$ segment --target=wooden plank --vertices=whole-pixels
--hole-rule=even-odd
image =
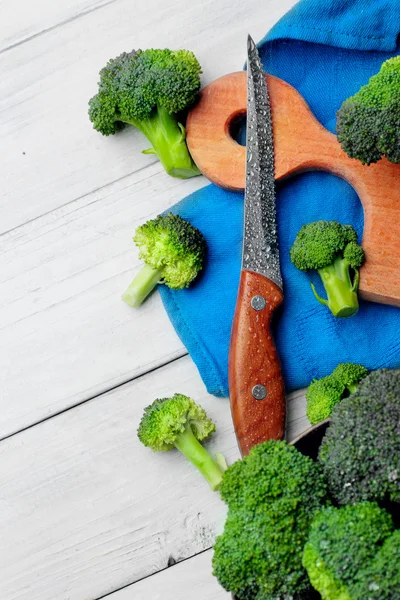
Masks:
[[[217,432],[207,445],[211,452],[222,451],[230,464],[239,457],[227,399],[216,399],[207,395],[189,356],[176,362],[3,441],[0,445],[0,537],[2,541],[0,549],[0,597],[9,600],[40,600],[96,598],[120,588],[211,547],[224,522],[225,508],[217,493],[211,492],[197,471],[176,452],[156,455],[139,443],[135,433],[143,410],[155,397],[164,397],[178,391],[196,399],[216,422]],[[305,429],[304,400],[298,395],[288,402],[290,437]]]
[[[231,595],[223,589],[212,575],[212,568],[211,561],[212,549],[186,560],[141,581],[109,595],[108,600],[223,600],[231,600]]]
[[[41,35],[49,29],[61,26],[67,22],[78,18],[117,0],[65,0],[62,2],[55,2],[52,0],[36,0],[34,4],[29,2],[24,3],[23,10],[16,10],[16,4],[14,0],[3,0],[0,3],[2,18],[0,24],[0,53],[7,51],[15,45],[25,43],[35,36]]]
[[[117,385],[186,353],[169,320],[157,292],[138,309],[131,309],[119,297],[141,267],[137,250],[132,241],[132,234],[137,225],[158,214],[180,199],[182,192],[189,193],[203,184],[202,178],[190,179],[185,184],[164,174],[161,165],[157,164],[65,206],[58,210],[0,237],[0,370],[2,377],[0,437],[3,437]]]
[[[150,159],[137,153],[137,136],[132,132],[109,140],[91,132],[82,107],[82,90],[88,83],[89,63],[77,59],[84,46],[82,28],[79,20],[30,42],[32,71],[39,71],[37,80],[27,76],[23,60],[26,51],[22,45],[7,54],[15,80],[11,76],[0,83],[9,93],[2,119],[11,145],[23,140],[33,144],[33,156],[20,154],[17,162],[27,160],[22,171],[16,162],[16,146],[0,146],[6,165],[1,226],[11,226],[59,203],[63,206],[0,236],[0,369],[4,378],[0,404],[1,413],[0,437],[6,436],[186,353],[173,330],[157,296],[150,298],[139,312],[129,309],[118,298],[140,265],[130,237],[138,224],[162,211],[205,183],[201,177],[183,181],[167,177],[158,161],[138,171]],[[238,23],[230,26],[221,20],[228,6],[218,3],[214,20],[201,21],[204,11],[192,15],[200,30],[209,34],[213,27],[220,27],[218,61],[208,46],[204,49],[204,37],[194,35],[194,22],[189,25],[199,49],[203,47],[209,77],[218,69],[241,62],[241,50],[234,43],[238,34]],[[96,38],[96,26],[90,27],[93,18],[100,31],[109,31],[102,16],[106,8],[93,14],[86,24],[88,40],[93,35],[94,50],[87,53],[92,63],[113,52]],[[64,77],[75,86],[79,99],[72,98],[66,110],[64,103],[70,96]],[[128,30],[121,22],[122,40],[114,39],[114,29],[107,38],[124,47]],[[12,104],[22,92],[23,80],[31,101]],[[72,200],[80,192],[98,185],[99,189]],[[55,61],[65,61],[57,72],[51,63],[53,50]],[[222,59],[223,44],[236,51]],[[42,61],[44,44],[48,47],[48,61]],[[183,9],[183,24],[190,15]],[[50,113],[50,128],[44,121]],[[179,24],[177,32],[187,36]],[[111,178],[117,182],[102,186]],[[177,18],[167,12],[165,19]],[[160,41],[168,41],[163,32]]]
[[[0,136],[8,142],[0,146],[0,159],[2,166],[2,181],[0,233],[9,230],[150,164],[155,158],[139,154],[141,149],[148,147],[148,143],[134,128],[106,139],[93,130],[87,116],[87,101],[96,91],[99,70],[109,58],[136,47],[187,47],[195,52],[204,68],[204,84],[231,70],[240,70],[245,59],[246,35],[249,29],[256,40],[261,38],[272,24],[293,4],[295,0],[285,0],[266,9],[258,0],[232,4],[231,0],[209,0],[196,4],[175,0],[173,5],[156,0],[140,3],[129,0],[118,0],[78,19],[72,20],[0,55]]]

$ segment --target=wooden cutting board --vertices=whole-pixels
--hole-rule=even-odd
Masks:
[[[322,170],[335,174],[350,183],[359,195],[364,211],[364,232],[362,244],[366,253],[366,262],[360,273],[360,295],[372,301],[400,306],[400,165],[395,165],[384,159],[370,166],[363,165],[357,160],[349,158],[342,149],[335,135],[326,130],[314,117],[302,96],[291,86],[282,80],[272,76],[266,76],[270,94],[274,134],[276,180],[281,180],[297,173],[312,170]],[[188,146],[197,166],[208,179],[217,185],[230,190],[243,190],[245,185],[245,147],[239,145],[230,135],[231,125],[246,113],[247,95],[246,72],[237,72],[225,76],[215,81],[202,90],[198,104],[189,113],[186,126]]]

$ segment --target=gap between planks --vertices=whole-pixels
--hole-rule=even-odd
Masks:
[[[186,353],[168,318],[156,291],[139,309],[132,309],[121,301],[120,296],[140,267],[141,262],[132,240],[132,233],[139,224],[167,209],[181,198],[182,182],[169,177],[161,169],[158,162],[146,168],[81,198],[0,238],[0,330],[0,368],[4,382],[0,403],[3,418],[0,427],[0,436],[4,437],[120,384]],[[185,182],[186,194],[204,185],[204,179],[199,177]],[[28,387],[30,391],[29,399],[24,392]]]
[[[37,38],[76,20],[84,16],[88,15],[105,7],[118,1],[119,0],[107,0],[102,3],[84,8],[79,12],[68,17],[41,30],[16,40],[16,41],[0,49],[0,55]],[[40,12],[41,8],[40,3],[36,1],[35,6],[35,11]],[[13,26],[8,19],[7,21],[8,34],[10,35],[10,26]],[[20,21],[21,16],[19,12],[18,16]]]
[[[132,172],[122,176],[114,180],[104,184],[66,202],[56,209],[52,209],[10,229],[0,232],[0,237],[9,237],[20,230],[23,230],[27,227],[32,227],[37,222],[41,222],[44,218],[55,214],[56,212],[65,210],[70,205],[78,204],[91,196],[103,191],[122,181],[149,169],[149,168],[159,164],[160,168],[157,172],[162,174],[163,170],[158,160],[154,160],[148,164],[141,167]],[[149,177],[154,177],[153,169],[150,173]]]
[[[0,445],[1,442],[20,434],[26,431],[54,418],[94,400],[105,394],[113,392],[126,385],[133,382],[141,377],[146,376],[175,362],[189,355],[188,352],[184,352],[173,358],[172,358],[164,363],[161,363],[156,366],[145,371],[136,376],[121,382],[113,387],[107,388],[84,400],[64,409],[54,413],[42,419],[1,438],[0,439]]]
[[[246,6],[226,0],[206,0],[206,4],[192,6],[183,0],[176,0],[173,6],[154,0],[139,4],[126,0],[119,0],[90,13],[89,18],[72,20],[58,29],[33,39],[0,57],[0,68],[6,75],[0,80],[1,134],[7,141],[1,156],[3,171],[1,208],[3,216],[2,227],[7,230],[63,204],[132,171],[132,165],[139,167],[148,164],[148,156],[141,156],[140,150],[149,144],[131,128],[107,139],[94,131],[87,115],[87,101],[97,91],[98,71],[110,58],[134,47],[151,47],[156,43],[161,47],[186,47],[194,51],[203,67],[203,85],[219,76],[242,67],[245,55],[245,39],[249,28],[257,39],[293,4],[293,0],[285,0],[278,6],[272,6],[267,10],[255,0],[249,0]],[[25,66],[29,55],[29,69]]]
[[[156,398],[168,396],[178,391],[195,399],[216,423],[217,431],[206,445],[211,452],[222,451],[230,465],[239,457],[227,399],[215,398],[207,394],[191,359],[187,356],[71,410],[0,443],[0,524],[2,576],[0,580],[0,597],[10,600],[38,600],[98,598],[163,569],[173,561],[179,562],[212,546],[216,536],[222,528],[226,510],[218,495],[211,492],[197,471],[177,452],[155,455],[139,443],[136,432],[144,407]],[[301,392],[288,396],[288,439],[307,429],[304,398]],[[175,600],[174,596],[164,596],[165,600]]]
[[[213,550],[209,549],[190,557],[176,564],[113,592],[95,600],[102,600],[106,598],[110,600],[216,600],[231,600],[231,595],[222,588],[212,573],[212,566],[211,562]]]
[[[3,169],[1,207],[3,231],[18,227],[0,239],[0,329],[0,368],[4,381],[0,398],[0,437],[11,434],[129,379],[184,352],[156,293],[137,314],[121,303],[119,296],[140,265],[130,237],[136,225],[164,210],[205,183],[204,179],[173,181],[139,152],[149,144],[131,128],[107,140],[93,130],[87,116],[87,100],[96,91],[99,68],[111,57],[133,46],[151,47],[156,39],[160,47],[188,47],[194,51],[204,68],[203,84],[225,73],[243,67],[247,30],[257,39],[295,2],[286,0],[267,8],[255,0],[245,4],[228,0],[206,0],[206,4],[194,5],[178,0],[171,6],[156,0],[138,4],[121,0],[94,12],[87,18],[75,19],[0,56],[0,67],[6,75],[0,80],[1,136],[8,141],[0,150]],[[66,4],[40,0],[22,15],[31,23],[38,13],[42,23],[55,22]],[[7,32],[17,25],[6,18]],[[12,14],[13,0],[5,0]],[[76,5],[77,0],[69,0],[68,9]]]

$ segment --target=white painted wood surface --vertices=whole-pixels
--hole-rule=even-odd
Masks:
[[[257,40],[294,1],[261,3],[251,0],[245,3],[218,0],[195,6],[179,0],[169,5],[153,0],[143,3],[118,0],[18,45],[0,55],[0,71],[6,75],[0,79],[0,138],[8,141],[0,146],[0,161],[3,166],[0,233],[11,230],[0,237],[0,304],[1,310],[0,369],[5,379],[0,404],[1,415],[0,436],[6,436],[183,354],[185,350],[172,329],[158,299],[153,297],[140,311],[129,310],[118,298],[139,265],[131,238],[135,225],[169,206],[206,183],[204,178],[183,181],[170,179],[155,160],[138,152],[148,144],[134,129],[106,139],[92,129],[87,117],[87,100],[96,90],[97,72],[107,59],[132,46],[147,47],[153,45],[190,48],[196,52],[204,68],[204,82],[241,67],[244,60],[246,35],[249,30]],[[137,345],[147,332],[148,343]],[[159,343],[152,343],[156,334]]]
[[[141,2],[129,0],[115,0],[114,2],[37,36],[0,54],[1,139],[8,141],[0,146],[0,158],[2,166],[2,191],[0,232],[10,229],[147,166],[155,158],[142,155],[137,151],[149,146],[133,129],[106,139],[93,130],[87,116],[87,101],[97,90],[98,72],[108,59],[135,47],[185,47],[194,51],[203,67],[205,83],[228,72],[241,69],[245,59],[246,37],[249,31],[258,40],[284,11],[294,4],[293,0],[262,2],[257,1],[208,0],[195,4],[182,0],[167,3],[156,0]]]
[[[222,588],[211,574],[212,570],[211,561],[213,550],[209,550],[160,572],[152,576],[150,580],[147,578],[110,595],[108,600],[163,600],[167,599],[176,600],[231,600],[231,595]]]
[[[96,598],[166,568],[170,561],[178,562],[212,546],[216,533],[222,529],[226,506],[187,461],[177,452],[155,454],[141,445],[136,436],[136,430],[144,408],[155,398],[168,396],[178,391],[188,395],[200,403],[217,425],[217,432],[207,445],[211,452],[222,451],[229,465],[239,457],[227,399],[217,399],[207,394],[189,356],[175,362],[3,441],[0,445],[0,562],[1,566],[0,599],[52,600],[60,598]],[[290,440],[307,427],[303,394],[295,394],[288,403],[288,433]]]
[[[132,129],[106,139],[92,129],[87,117],[87,100],[95,93],[99,70],[109,58],[134,47],[187,47],[195,52],[204,68],[203,84],[227,72],[242,68],[248,31],[258,40],[295,1],[289,0],[258,2],[254,0],[206,0],[202,3],[118,0],[38,0],[34,3],[0,0],[0,159],[2,166],[2,187],[0,193],[0,439],[0,465],[0,599],[5,600],[93,600],[110,593],[113,600],[184,600],[229,598],[210,574],[210,548],[223,521],[226,508],[178,453],[156,456],[137,443],[136,430],[143,407],[156,398],[179,390],[196,398],[216,421],[218,430],[208,448],[224,452],[230,463],[238,457],[227,400],[207,396],[196,369],[172,328],[156,293],[136,312],[120,302],[120,294],[140,267],[131,237],[135,227],[208,182],[202,177],[183,182],[168,177],[154,158],[139,153],[148,143]],[[301,392],[289,400],[290,437],[307,427]]]
[[[169,321],[157,292],[138,310],[134,310],[121,301],[120,296],[140,267],[132,236],[136,226],[170,206],[182,197],[182,189],[189,193],[201,184],[201,178],[190,179],[185,184],[162,173],[160,164],[155,164],[74,202],[0,237],[0,372],[4,373],[3,392],[0,398],[0,435],[5,436],[143,373],[186,352]]]
[[[34,37],[43,35],[52,29],[61,27],[69,22],[116,1],[117,0],[65,0],[61,2],[55,2],[51,0],[37,0],[33,3],[13,0],[1,0],[0,7],[2,18],[0,24],[0,52],[6,52],[16,46],[29,41]]]

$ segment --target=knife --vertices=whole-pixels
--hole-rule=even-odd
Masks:
[[[247,46],[247,116],[246,139],[246,179],[244,209],[244,230],[241,274],[231,336],[229,355],[229,386],[232,417],[239,446],[243,455],[247,454],[252,446],[268,439],[283,439],[285,429],[285,394],[279,359],[271,333],[272,314],[283,301],[276,219],[273,136],[271,110],[266,80],[254,40],[249,36]]]

